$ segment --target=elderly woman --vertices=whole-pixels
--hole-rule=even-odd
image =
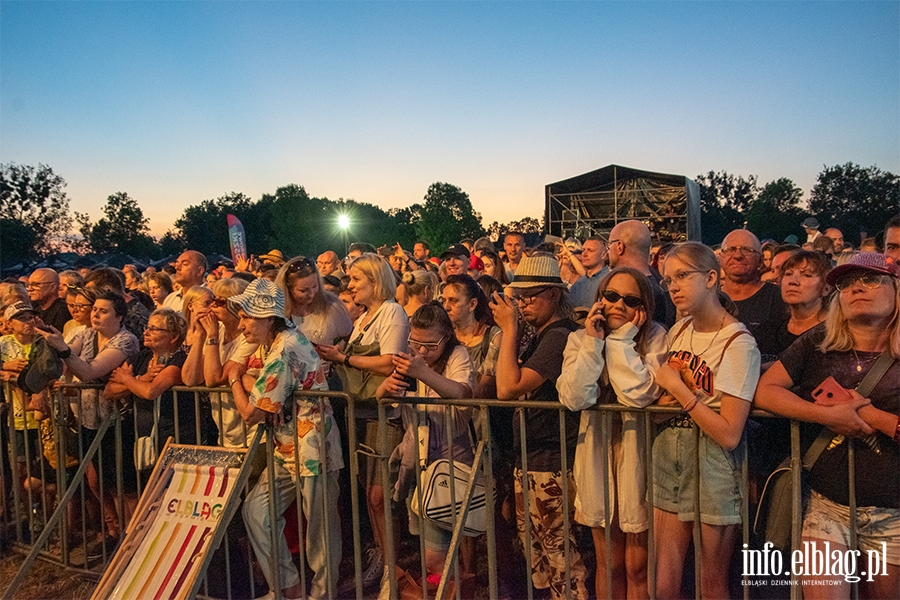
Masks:
[[[855,455],[858,550],[882,552],[886,543],[887,564],[879,575],[860,580],[860,598],[896,598],[900,583],[900,428],[900,362],[900,268],[877,253],[862,252],[847,263],[831,270],[825,280],[837,289],[824,322],[800,337],[761,378],[755,401],[759,408],[805,423],[801,430],[801,444],[804,454],[814,444],[822,448],[809,473],[810,498],[803,517],[802,540],[822,549],[827,542],[836,553],[850,550],[848,452],[852,443]],[[844,577],[803,577],[803,598],[850,598],[850,585]],[[830,376],[849,393],[845,402],[824,402],[813,399],[813,391]],[[865,399],[855,390],[875,365],[888,367]],[[821,585],[821,579],[830,579],[829,585]]]
[[[831,263],[827,256],[819,252],[800,250],[793,253],[782,265],[780,269],[782,276],[780,284],[782,298],[790,311],[790,317],[776,333],[779,339],[777,346],[780,350],[784,350],[802,334],[822,322],[825,318],[828,301],[834,288],[826,282],[826,276],[831,268]]]
[[[264,362],[258,379],[246,374],[245,367],[232,362],[226,371],[238,410],[249,426],[265,421],[273,428],[275,448],[274,473],[264,472],[244,503],[243,514],[252,546],[271,590],[280,587],[282,597],[289,599],[303,597],[304,591],[284,536],[285,519],[281,513],[274,524],[269,521],[269,503],[273,502],[284,511],[295,497],[295,486],[299,487],[302,511],[307,522],[306,537],[306,558],[314,574],[310,597],[326,598],[338,579],[341,556],[340,522],[337,513],[338,471],[343,465],[339,439],[330,404],[325,399],[321,406],[318,399],[295,399],[294,392],[305,390],[327,390],[321,362],[312,345],[284,316],[285,297],[281,289],[268,279],[261,278],[252,282],[242,294],[230,297],[228,301],[238,312],[241,331],[248,342],[260,345],[256,355]],[[276,541],[280,546],[276,565],[270,534],[274,526]],[[321,447],[319,435],[324,435],[325,445]],[[329,533],[330,546],[326,545],[326,529]],[[275,487],[270,489],[270,477]]]

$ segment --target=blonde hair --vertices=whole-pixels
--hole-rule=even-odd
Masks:
[[[209,287],[199,286],[193,286],[183,293],[183,307],[182,311],[185,319],[189,324],[191,321],[191,309],[190,307],[193,302],[203,299],[213,300],[214,296],[213,292]]]
[[[323,287],[322,279],[316,264],[310,259],[303,256],[298,256],[285,263],[278,272],[275,282],[282,290],[285,296],[285,316],[290,319],[293,311],[291,292],[291,287],[300,279],[315,275],[317,283],[317,291],[311,303],[311,312],[316,314],[323,313],[327,308],[330,298],[326,297],[326,293]]]
[[[699,271],[707,272],[712,271],[716,273],[716,281],[714,290],[718,293],[721,287],[721,281],[720,264],[718,259],[712,249],[702,243],[696,242],[686,242],[675,245],[667,255],[667,259],[676,258],[690,267]]]
[[[834,351],[852,351],[854,346],[854,341],[840,303],[841,293],[836,291],[831,301],[825,320],[825,337],[817,348],[823,353]],[[887,277],[894,290],[894,309],[886,329],[890,332],[888,342],[888,348],[892,356],[896,359],[900,358],[900,280],[894,277]]]
[[[405,271],[402,276],[402,284],[408,296],[416,296],[424,291],[426,287],[431,286],[432,292],[432,297],[427,299],[429,302],[434,299],[434,294],[437,290],[439,280],[436,274],[430,271],[425,270]]]
[[[375,253],[364,253],[351,263],[350,269],[356,268],[361,271],[366,278],[373,284],[375,298],[381,302],[394,299],[396,292],[396,279],[393,270],[388,262]]]

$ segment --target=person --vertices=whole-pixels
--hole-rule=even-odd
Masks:
[[[790,244],[786,243],[775,247],[772,252],[772,256],[770,269],[761,275],[760,280],[764,282],[769,282],[779,286],[782,276],[781,269],[782,265],[789,257],[791,253],[802,248],[795,244]]]
[[[599,283],[602,278],[609,270],[606,264],[607,250],[607,245],[601,236],[591,236],[583,242],[580,261],[586,272],[574,282],[569,290],[569,301],[574,308],[587,308],[593,305]]]
[[[522,457],[517,456],[514,476],[517,521],[520,537],[524,541],[525,526],[530,527],[532,547],[525,550],[532,555],[532,584],[539,590],[549,589],[553,598],[565,598],[567,589],[571,598],[586,598],[586,571],[573,531],[564,529],[563,510],[572,514],[576,490],[571,470],[578,433],[578,414],[568,411],[562,413],[537,409],[519,409],[518,416],[525,421],[527,444],[527,472],[522,471]],[[511,299],[495,293],[490,305],[494,318],[502,333],[496,367],[497,399],[516,400],[523,396],[528,400],[557,401],[556,381],[561,372],[563,352],[568,335],[579,327],[570,318],[571,310],[566,298],[566,284],[560,279],[557,260],[547,253],[522,257],[510,287],[514,295]],[[525,322],[534,327],[537,332],[520,355],[517,306]],[[564,419],[567,463],[562,464],[559,415]],[[514,425],[514,448],[522,448],[520,428]],[[560,492],[565,484],[569,491],[569,506],[563,505]],[[523,477],[529,490],[529,506],[524,505]],[[569,538],[571,563],[566,561],[564,541]]]
[[[327,391],[325,375],[314,347],[285,316],[285,294],[273,281],[261,278],[249,284],[244,292],[227,300],[239,314],[241,331],[248,342],[258,345],[258,357],[265,362],[258,377],[247,374],[245,365],[231,362],[227,375],[237,408],[249,426],[266,421],[274,430],[274,472],[265,471],[244,502],[242,513],[254,552],[271,590],[279,586],[283,599],[300,598],[305,593],[284,536],[285,519],[283,512],[295,497],[295,485],[299,490],[299,503],[307,524],[305,545],[307,561],[313,574],[310,598],[323,598],[333,596],[341,557],[340,519],[337,513],[338,472],[343,466],[340,442],[330,403],[325,398],[295,398],[295,391]],[[270,501],[282,510],[273,524],[269,518]],[[275,563],[275,549],[271,547],[271,528],[276,530],[279,563]]]
[[[472,397],[474,382],[472,365],[467,351],[456,338],[452,324],[444,309],[435,303],[421,306],[410,320],[409,353],[401,352],[393,358],[394,372],[380,384],[376,393],[376,398],[399,397],[408,393],[417,397],[458,399]],[[395,486],[395,501],[407,500],[415,484],[415,470],[441,458],[451,457],[456,461],[470,466],[474,459],[469,429],[472,407],[418,406],[403,404],[404,437],[400,447],[401,473]],[[415,507],[410,506],[409,524],[410,532],[423,536],[425,544],[425,564],[428,574],[440,576],[447,557],[452,532],[437,527],[428,519],[420,519],[414,513]],[[453,439],[448,438],[448,420],[453,422]],[[413,412],[419,413],[419,427],[414,427]],[[415,461],[417,443],[420,449],[419,466]],[[428,423],[428,433],[424,436],[419,428]],[[414,388],[408,384],[407,376],[415,381]]]
[[[420,240],[415,242],[413,249],[413,256],[415,260],[421,262],[427,262],[430,258],[430,247],[428,243],[422,240]]]
[[[285,294],[285,315],[314,346],[323,345],[334,345],[344,342],[352,332],[353,324],[345,307],[337,297],[323,289],[320,273],[312,261],[300,255],[286,262],[276,277],[276,283]],[[330,372],[331,364],[326,362],[322,365],[327,376]]]
[[[56,349],[70,374],[83,383],[106,383],[112,371],[139,352],[139,341],[124,326],[127,307],[124,297],[114,292],[102,289],[96,294],[91,313],[91,327],[82,331],[68,345],[57,327],[50,326],[48,331],[37,329],[38,333],[44,337],[48,345]],[[121,471],[116,470],[116,436],[111,431],[103,439],[86,476],[91,489],[98,499],[102,499],[106,534],[101,543],[109,552],[119,539],[120,529],[115,498],[120,481],[125,495],[137,490],[136,472],[133,461],[123,461]],[[114,403],[93,389],[84,389],[75,407],[83,437],[83,447],[88,447],[96,437],[98,428],[116,407]],[[133,431],[123,426],[121,442],[122,447],[130,447],[134,445]],[[127,523],[131,514],[124,514],[122,519]]]
[[[900,264],[900,216],[890,219],[885,227],[884,244],[884,255],[896,264]]]
[[[661,277],[657,271],[653,271],[650,266],[650,256],[651,234],[649,229],[643,222],[635,220],[628,220],[617,224],[611,231],[608,254],[607,258],[610,268],[629,267],[637,270],[648,278],[654,297],[655,311],[651,318],[669,328],[674,324],[676,317],[674,306],[666,293],[660,288],[659,283]],[[668,249],[661,256],[663,266]]]
[[[59,297],[60,280],[55,270],[48,268],[38,268],[28,278],[27,288],[30,301],[37,315],[45,324],[50,325],[61,331],[71,316],[68,311],[65,300]]]
[[[108,267],[96,269],[84,279],[84,287],[95,292],[101,289],[112,291],[122,296],[126,300],[127,312],[124,322],[125,328],[133,334],[140,342],[143,337],[143,333],[148,321],[150,312],[138,299],[127,291],[124,285],[124,277],[118,270]]]
[[[271,265],[277,269],[283,266],[284,262],[285,262],[283,254],[279,249],[273,249],[265,254],[260,255],[259,258],[263,265]]]
[[[737,317],[747,328],[756,340],[760,352],[767,358],[763,362],[772,362],[783,348],[777,345],[775,333],[782,328],[789,315],[777,286],[761,281],[760,267],[761,261],[761,246],[757,237],[752,233],[743,229],[738,229],[731,232],[724,238],[721,250],[721,267],[724,277],[720,286],[737,307]]]
[[[455,336],[468,352],[477,378],[476,397],[494,397],[493,368],[499,348],[500,329],[495,325],[487,297],[474,279],[467,275],[454,275],[447,278],[442,295],[442,305],[452,324]],[[481,379],[482,375],[490,377],[490,382],[483,388]],[[483,372],[482,366],[488,370]]]
[[[357,401],[371,399],[383,379],[392,374],[394,369],[393,357],[406,350],[409,333],[409,320],[401,306],[393,300],[396,293],[396,280],[388,263],[375,253],[365,253],[352,262],[348,271],[349,278],[348,291],[353,295],[353,302],[365,307],[365,312],[355,321],[349,344],[343,351],[334,345],[321,345],[316,348],[320,356],[334,365],[341,379],[344,391],[356,396]],[[375,546],[369,554],[369,561],[363,576],[365,586],[381,578],[382,586],[389,583],[389,572],[384,563],[386,532],[384,518],[384,486],[391,483],[383,481],[381,471],[375,459],[370,457],[361,471],[366,492],[367,504]],[[399,411],[388,410],[388,425],[385,431],[379,432],[377,412],[373,407],[360,405],[355,412],[360,423],[357,428],[359,444],[365,444],[379,451],[383,443],[390,453],[402,440]],[[393,539],[399,539],[399,531]]]
[[[802,226],[807,235],[805,242],[810,243],[823,234],[819,230],[819,221],[814,217],[808,217],[802,222]]]
[[[435,273],[421,269],[409,271],[403,273],[397,294],[398,300],[403,306],[405,312],[410,318],[421,307],[433,301],[440,282]]]
[[[181,347],[187,331],[187,324],[184,318],[170,309],[163,308],[153,312],[144,331],[144,348],[135,356],[113,371],[104,392],[107,399],[125,398],[125,404],[132,408],[136,425],[135,438],[152,435],[155,423],[157,433],[153,442],[158,456],[170,436],[176,444],[196,444],[198,440],[196,433],[197,429],[193,402],[183,395],[176,406],[175,397],[169,388],[182,384],[181,371],[187,355]],[[126,457],[133,448],[122,448]],[[149,477],[149,469],[145,469],[144,475]],[[130,427],[131,423],[126,422],[122,427]],[[158,399],[158,409],[154,406]]]
[[[83,278],[77,271],[71,270],[66,270],[59,273],[59,297],[65,299],[69,287],[80,287],[83,283]]]
[[[247,363],[249,358],[256,352],[258,345],[248,342],[240,332],[237,312],[227,300],[244,292],[248,284],[244,279],[220,279],[212,285],[211,290],[214,296],[208,310],[198,318],[199,327],[195,327],[185,341],[190,348],[182,369],[182,379],[187,386],[196,386],[218,387],[227,384],[226,371]],[[242,418],[230,394],[214,392],[210,394],[210,410],[218,431],[218,444],[224,447],[235,448],[248,447],[256,432],[256,426],[248,427]]]
[[[206,257],[202,253],[192,250],[187,250],[178,257],[175,264],[174,282],[179,285],[179,289],[169,294],[163,303],[164,307],[173,309],[177,312],[182,312],[184,308],[183,295],[186,291],[196,286],[202,286],[205,282],[204,275],[208,265]]]
[[[684,413],[669,419],[655,440],[652,448],[653,476],[654,534],[656,546],[657,598],[680,598],[684,559],[692,539],[695,502],[699,502],[701,543],[700,590],[704,598],[729,598],[727,570],[721,566],[729,564],[741,518],[741,496],[740,491],[743,433],[760,372],[760,355],[753,337],[747,328],[727,311],[720,296],[720,265],[713,251],[700,243],[688,242],[676,246],[667,257],[663,282],[682,318],[667,334],[668,362],[657,369],[656,382],[665,392],[659,404],[681,406]],[[700,429],[699,445],[695,444],[694,424]],[[695,478],[699,478],[700,496],[695,498]],[[700,473],[695,470],[695,452],[699,453]]]
[[[755,401],[757,407],[801,422],[801,449],[803,454],[820,434],[831,440],[806,475],[811,493],[803,514],[802,541],[820,549],[828,542],[835,553],[850,551],[850,520],[849,447],[855,452],[855,491],[857,511],[857,542],[859,551],[875,550],[886,553],[887,563],[877,577],[864,577],[859,583],[861,598],[896,598],[900,583],[900,435],[900,361],[900,268],[878,253],[860,253],[846,264],[831,269],[825,281],[837,288],[824,322],[802,335],[761,378]],[[806,576],[802,578],[804,598],[850,598],[850,585],[844,577]],[[828,376],[849,393],[848,400],[836,403],[813,401],[812,393]],[[890,366],[865,399],[855,390],[884,353]],[[822,579],[830,580],[828,586],[822,585]]]
[[[511,280],[523,256],[525,248],[525,239],[523,233],[516,231],[512,231],[505,235],[503,244],[507,262],[505,266],[507,278]]]
[[[331,250],[327,250],[317,257],[316,265],[322,278],[329,276],[335,276],[340,279],[344,274],[340,267],[340,260],[337,254]]]
[[[830,238],[833,242],[833,246],[834,254],[840,254],[844,249],[844,237],[842,232],[838,228],[832,227],[825,230],[824,235]]]
[[[346,286],[342,284],[341,288],[337,291],[339,300],[343,303],[351,319],[354,324],[365,311],[365,307],[356,303],[353,299],[353,295]]]
[[[783,274],[780,286],[782,297],[791,315],[777,335],[781,338],[777,345],[785,349],[802,334],[820,323],[824,320],[833,287],[826,283],[826,276],[831,268],[830,262],[823,253],[798,250],[790,255],[781,268]]]
[[[377,249],[371,244],[363,242],[356,242],[349,245],[347,257],[351,262],[361,256],[362,254],[369,253],[377,254]]]
[[[190,288],[181,290],[182,296],[182,303],[180,308],[177,312],[183,316],[188,324],[188,336],[193,340],[196,334],[198,334],[202,328],[198,320],[207,313],[214,299],[214,294],[211,289],[205,286],[196,285]]]
[[[91,315],[95,294],[92,292],[80,287],[74,287],[67,290],[66,303],[72,319],[66,323],[63,329],[63,338],[69,344],[79,332],[91,326]]]
[[[502,261],[497,253],[493,251],[484,251],[481,256],[484,266],[484,272],[483,276],[493,277],[504,287],[509,284],[510,279],[507,275],[506,270]]]
[[[453,245],[440,255],[441,263],[442,280],[446,280],[446,276],[454,275],[467,274],[471,258],[469,250],[464,245]]]
[[[149,295],[154,302],[156,308],[162,308],[166,299],[173,291],[172,282],[168,274],[163,271],[158,271],[148,275],[146,284]]]
[[[650,512],[646,500],[645,429],[643,421],[635,413],[615,413],[612,418],[611,433],[603,435],[603,413],[582,410],[597,403],[617,403],[638,408],[646,407],[662,395],[654,373],[666,358],[666,329],[651,319],[655,300],[646,274],[630,267],[616,267],[600,282],[596,301],[592,306],[585,321],[585,328],[569,334],[564,354],[562,372],[556,384],[561,404],[574,411],[582,411],[573,472],[577,491],[575,501],[575,521],[591,527],[597,561],[595,584],[596,598],[607,597],[610,583],[613,598],[648,598],[647,561]],[[613,511],[608,520],[605,513],[604,464],[608,470],[610,506]],[[609,526],[612,544],[607,551],[605,530]],[[607,581],[607,563],[612,563],[612,581]]]

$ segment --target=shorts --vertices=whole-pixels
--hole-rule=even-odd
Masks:
[[[379,432],[379,421],[370,419],[357,419],[357,447],[368,446],[375,454],[379,453],[382,446],[382,438]],[[361,475],[367,489],[375,486],[384,487],[385,483],[383,479],[381,464],[375,456],[366,455]],[[387,431],[385,432],[387,457],[389,457],[402,440],[404,431],[400,419],[387,419]],[[391,483],[396,480],[397,473],[390,473]]]
[[[446,553],[449,549],[453,532],[439,527],[427,518],[421,518],[412,510],[412,493],[406,499],[409,531],[411,535],[421,536],[426,549],[436,552]]]
[[[695,432],[692,428],[665,427],[655,439],[652,452],[653,480],[653,507],[669,512],[676,513],[680,521],[693,521],[695,498]],[[745,440],[733,451],[726,451],[709,437],[701,432],[699,437],[700,467],[700,515],[702,523],[721,526],[741,523],[741,465]]]
[[[882,543],[887,543],[887,563],[900,565],[900,510],[896,509],[875,507],[857,507],[857,535],[858,549],[863,552],[874,551],[880,554],[883,550]],[[836,503],[812,490],[803,521],[802,537],[819,539],[850,548],[850,507]]]

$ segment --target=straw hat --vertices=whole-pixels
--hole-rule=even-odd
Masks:
[[[508,286],[515,289],[524,289],[538,287],[551,287],[568,288],[567,284],[561,279],[558,261],[551,256],[541,254],[532,256],[523,256],[515,272],[513,280]]]
[[[285,261],[283,255],[281,251],[277,249],[274,249],[266,254],[260,255],[259,259],[263,261],[268,261],[277,266],[282,266]]]

